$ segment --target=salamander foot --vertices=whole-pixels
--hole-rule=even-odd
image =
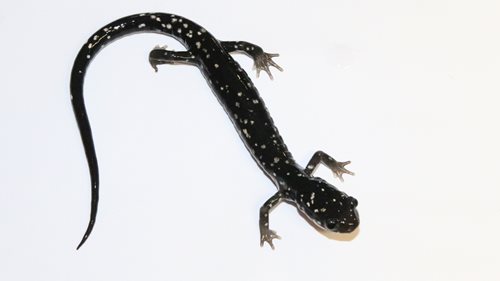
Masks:
[[[333,158],[327,154],[321,151],[317,151],[313,156],[309,162],[304,170],[305,174],[311,175],[320,163],[322,163],[328,167],[333,173],[333,174],[343,182],[343,174],[355,175],[344,167],[352,162],[351,161],[341,162],[337,161]]]
[[[269,67],[272,66],[282,72],[284,68],[282,68],[272,60],[273,57],[277,57],[280,55],[278,54],[271,54],[263,52],[261,53],[255,57],[254,64],[254,68],[256,72],[258,78],[260,74],[260,71],[264,70],[267,73],[271,80],[273,80],[273,77],[270,71]]]
[[[344,181],[343,176],[343,174],[354,175],[354,173],[346,169],[345,166],[351,163],[351,161],[341,162],[340,162],[333,160],[335,161],[326,165],[331,169],[331,170],[335,176],[339,178],[342,182]]]
[[[268,228],[261,231],[261,237],[260,246],[262,247],[264,244],[264,242],[267,242],[274,251],[275,248],[272,241],[274,239],[281,239],[281,237],[274,231]]]

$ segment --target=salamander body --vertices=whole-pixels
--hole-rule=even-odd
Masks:
[[[275,232],[269,229],[269,213],[280,202],[285,201],[293,204],[310,220],[323,230],[337,232],[352,232],[359,224],[356,199],[347,195],[322,179],[311,175],[321,162],[328,167],[341,179],[344,173],[353,174],[343,167],[351,162],[339,162],[321,151],[316,152],[305,168],[296,163],[280,135],[265,105],[253,83],[246,73],[229,53],[237,51],[243,52],[253,58],[258,74],[263,69],[272,78],[269,66],[282,70],[272,59],[276,54],[265,53],[259,46],[243,41],[220,41],[199,25],[178,15],[159,13],[145,13],[125,17],[110,23],[93,34],[82,47],[75,60],[71,76],[70,87],[73,107],[83,143],[89,167],[91,179],[91,212],[88,227],[78,248],[84,244],[93,229],[96,220],[99,192],[98,164],[90,126],[84,103],[83,92],[84,77],[89,63],[104,46],[124,36],[136,33],[150,32],[163,34],[177,39],[186,47],[186,51],[172,51],[157,47],[150,52],[149,61],[156,71],[161,64],[190,64],[198,67],[231,120],[244,144],[259,167],[274,184],[277,188],[277,193],[264,203],[260,210],[260,219],[261,247],[265,241],[274,249],[272,240],[279,237]]]

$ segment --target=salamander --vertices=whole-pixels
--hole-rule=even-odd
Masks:
[[[82,47],[75,60],[71,75],[70,87],[72,104],[89,167],[91,182],[91,206],[90,219],[85,233],[77,249],[83,245],[91,233],[95,223],[98,208],[99,190],[98,164],[89,121],[86,111],[83,94],[84,77],[89,64],[102,48],[108,44],[127,35],[146,32],[158,33],[172,37],[185,46],[186,51],[175,51],[156,46],[149,54],[149,63],[158,72],[158,65],[171,64],[188,64],[198,67],[215,95],[231,120],[241,139],[258,166],[277,188],[277,192],[262,205],[259,214],[260,244],[268,243],[274,250],[273,239],[281,238],[269,226],[269,213],[281,202],[291,203],[309,220],[322,230],[333,232],[348,233],[353,231],[359,226],[359,218],[357,210],[357,200],[343,192],[321,178],[313,176],[315,169],[322,163],[341,179],[343,174],[354,174],[344,167],[351,162],[340,162],[321,151],[316,152],[304,168],[297,163],[283,141],[258,91],[247,74],[229,53],[242,52],[253,58],[258,77],[262,69],[272,78],[270,67],[282,70],[272,59],[278,55],[264,52],[260,46],[244,41],[219,41],[204,28],[190,20],[174,14],[158,13],[144,13],[124,17],[108,24],[94,33]]]

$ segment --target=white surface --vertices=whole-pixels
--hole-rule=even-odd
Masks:
[[[499,80],[500,68],[499,1],[309,1],[297,2],[245,1],[68,1],[22,1],[1,3],[0,16],[1,51],[0,78],[0,280],[420,280],[500,280],[500,218]],[[87,225],[90,203],[90,190],[87,166],[69,99],[69,76],[73,61],[81,45],[98,28],[124,15],[147,11],[175,12],[201,24],[221,40],[247,40],[282,55],[276,61],[286,69],[271,82],[266,76],[254,80],[295,159],[305,164],[318,148],[341,160],[353,160],[350,168],[358,174],[340,185],[324,167],[318,174],[360,200],[361,227],[356,237],[328,238],[314,230],[290,205],[282,204],[271,215],[271,225],[283,238],[275,251],[258,246],[258,208],[274,191],[274,187],[255,165],[196,67],[165,66],[155,75],[146,60],[150,49],[159,43],[180,49],[175,40],[157,35],[135,35],[108,46],[92,63],[86,80],[85,95],[94,133],[101,173],[101,202],[96,226],[86,245],[79,251],[74,250]],[[237,60],[251,72],[251,60],[238,54]]]

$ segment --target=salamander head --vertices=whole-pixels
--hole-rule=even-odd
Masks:
[[[356,208],[358,203],[356,199],[347,195],[322,179],[313,177],[306,180],[305,185],[297,194],[297,204],[299,209],[320,228],[332,232],[349,233],[355,230],[359,224],[359,217]]]

